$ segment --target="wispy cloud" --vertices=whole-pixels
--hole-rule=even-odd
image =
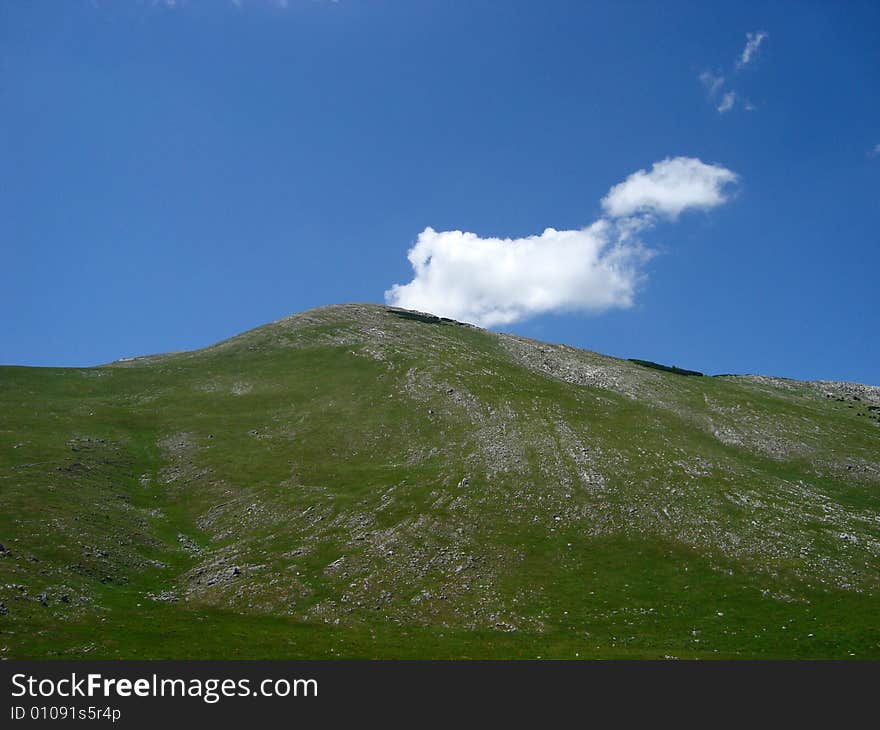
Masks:
[[[261,4],[280,9],[285,11],[289,6],[289,0],[261,0],[252,0],[252,3],[257,5]],[[235,8],[242,9],[245,5],[245,0],[230,0],[230,2]]]
[[[760,47],[762,43],[768,36],[767,32],[763,31],[758,31],[754,33],[746,33],[747,42],[736,64],[736,69],[742,69],[750,63]]]
[[[880,156],[880,143],[878,143],[869,151],[868,156],[871,157],[876,157]]]
[[[247,6],[266,6],[283,10],[288,10],[291,6],[291,0],[229,0],[229,3],[237,9],[243,9]],[[301,0],[302,3],[308,2],[338,4],[340,0]]]
[[[734,107],[736,100],[736,92],[732,91],[727,91],[722,97],[720,102],[716,108],[719,113],[722,114],[729,112]]]
[[[280,9],[285,10],[290,7],[290,0],[228,0],[228,4],[237,9],[243,9],[247,6],[254,7],[260,6]],[[169,10],[174,10],[179,8],[183,8],[189,5],[189,0],[138,0],[139,3],[147,4],[155,8],[165,8]],[[112,5],[112,0],[89,0],[93,7],[98,8],[103,5],[108,7]],[[339,0],[326,0],[335,4]],[[310,0],[314,2],[320,2],[323,0]]]
[[[472,232],[423,230],[407,254],[415,275],[408,284],[395,284],[384,294],[387,304],[428,312],[484,326],[507,324],[543,313],[571,311],[596,312],[633,306],[638,284],[644,277],[643,266],[654,254],[642,242],[639,235],[656,224],[659,217],[674,220],[685,210],[714,208],[728,200],[728,188],[738,177],[724,167],[706,164],[695,158],[677,157],[655,163],[649,171],[641,169],[613,187],[601,201],[603,215],[591,225],[577,230],[546,229],[543,233],[521,238],[484,237]]]
[[[725,76],[708,71],[705,71],[700,74],[699,79],[706,89],[708,98],[713,104],[718,112],[721,114],[728,112],[734,107],[737,96],[734,91],[728,91],[722,94],[721,92],[725,83]]]
[[[737,91],[729,88],[724,92],[724,88],[728,81],[723,73],[705,70],[697,77],[706,89],[708,99],[713,105],[719,114],[725,114],[733,109],[740,97]],[[735,63],[730,75],[736,77],[737,73],[752,61],[760,46],[769,35],[765,30],[746,34],[747,43]],[[747,111],[753,111],[757,108],[750,101],[746,100],[744,106]]]
[[[714,98],[723,86],[725,80],[724,76],[716,75],[709,71],[705,71],[700,74],[699,78],[700,80],[706,88],[710,98]]]

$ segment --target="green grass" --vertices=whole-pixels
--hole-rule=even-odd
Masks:
[[[211,348],[86,369],[0,367],[0,541],[8,551],[0,560],[0,657],[381,658],[880,658],[880,621],[876,610],[880,572],[880,424],[864,400],[827,398],[811,386],[768,384],[741,378],[693,378],[543,344],[539,361],[556,363],[548,374],[514,355],[505,338],[422,315],[363,305],[323,309],[259,328]],[[582,384],[571,368],[615,374],[610,386]]]

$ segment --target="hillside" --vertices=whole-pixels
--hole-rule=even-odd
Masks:
[[[880,658],[880,387],[751,377],[691,377],[585,351],[494,333],[429,316],[372,305],[344,305],[296,314],[202,350],[132,359],[94,368],[0,367],[0,657],[404,658],[489,657],[553,658],[770,657]]]

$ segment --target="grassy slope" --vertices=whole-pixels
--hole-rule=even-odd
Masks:
[[[279,321],[202,351],[152,357],[90,369],[0,368],[0,612],[0,656],[15,657],[774,657],[880,657],[878,606],[880,555],[880,421],[872,389],[743,378],[687,378],[588,353],[395,314],[381,307],[354,305],[316,310]]]

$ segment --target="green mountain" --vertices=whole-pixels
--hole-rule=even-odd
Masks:
[[[92,368],[0,367],[0,657],[399,658],[880,657],[880,388],[846,383],[804,382],[754,376],[688,377],[691,373],[476,329],[436,317],[371,305],[325,307],[279,320],[203,350],[143,357]]]

